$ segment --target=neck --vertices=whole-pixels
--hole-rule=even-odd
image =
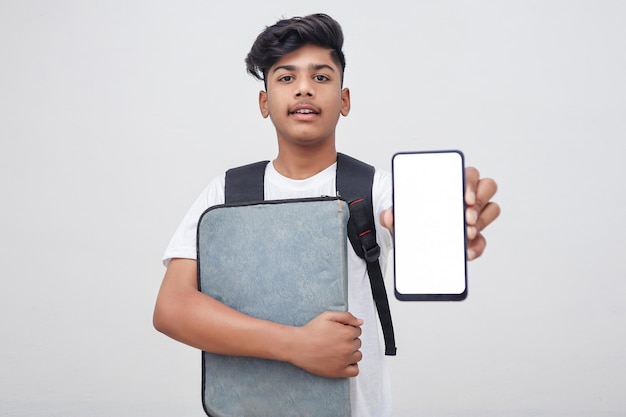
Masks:
[[[332,146],[328,146],[317,149],[286,149],[279,147],[279,154],[273,162],[274,168],[283,176],[293,179],[305,179],[317,174],[330,166],[336,162],[337,154],[333,143]]]

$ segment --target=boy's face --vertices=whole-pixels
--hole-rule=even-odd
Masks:
[[[330,50],[312,45],[306,45],[291,53],[284,56],[271,67],[266,75],[267,91],[261,91],[259,97],[260,110],[264,118],[270,117],[276,129],[279,142],[303,146],[312,146],[325,144],[335,139],[335,128],[340,114],[346,117],[350,108],[350,100],[349,89],[341,89],[341,68],[332,60]]]

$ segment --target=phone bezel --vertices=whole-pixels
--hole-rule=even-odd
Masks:
[[[394,260],[394,289],[395,297],[401,301],[462,301],[466,299],[468,295],[467,256],[467,238],[465,213],[466,211],[466,206],[464,198],[465,184],[465,157],[461,150],[451,149],[447,150],[434,150],[420,151],[398,152],[393,155],[392,160],[392,200],[395,208],[396,199],[395,190],[397,172],[396,171],[396,158],[416,154],[418,155],[431,154],[454,153],[460,155],[460,175],[461,183],[460,198],[462,199],[463,239],[463,252],[462,256],[463,262],[463,274],[464,290],[459,293],[408,293],[400,292],[397,287],[396,253],[395,249],[396,245],[395,232],[395,221],[394,224]]]

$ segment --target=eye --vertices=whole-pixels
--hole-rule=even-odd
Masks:
[[[319,82],[327,81],[330,79],[326,76],[321,74],[318,74],[314,76],[315,81],[321,81]]]
[[[280,82],[289,82],[293,80],[293,76],[289,75],[284,75],[277,80]]]

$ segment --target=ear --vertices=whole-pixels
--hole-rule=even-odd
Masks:
[[[348,88],[344,88],[341,92],[341,110],[340,112],[344,117],[348,115],[350,110],[350,91]]]
[[[268,101],[267,92],[262,90],[259,93],[259,107],[263,118],[267,118],[269,115]]]

